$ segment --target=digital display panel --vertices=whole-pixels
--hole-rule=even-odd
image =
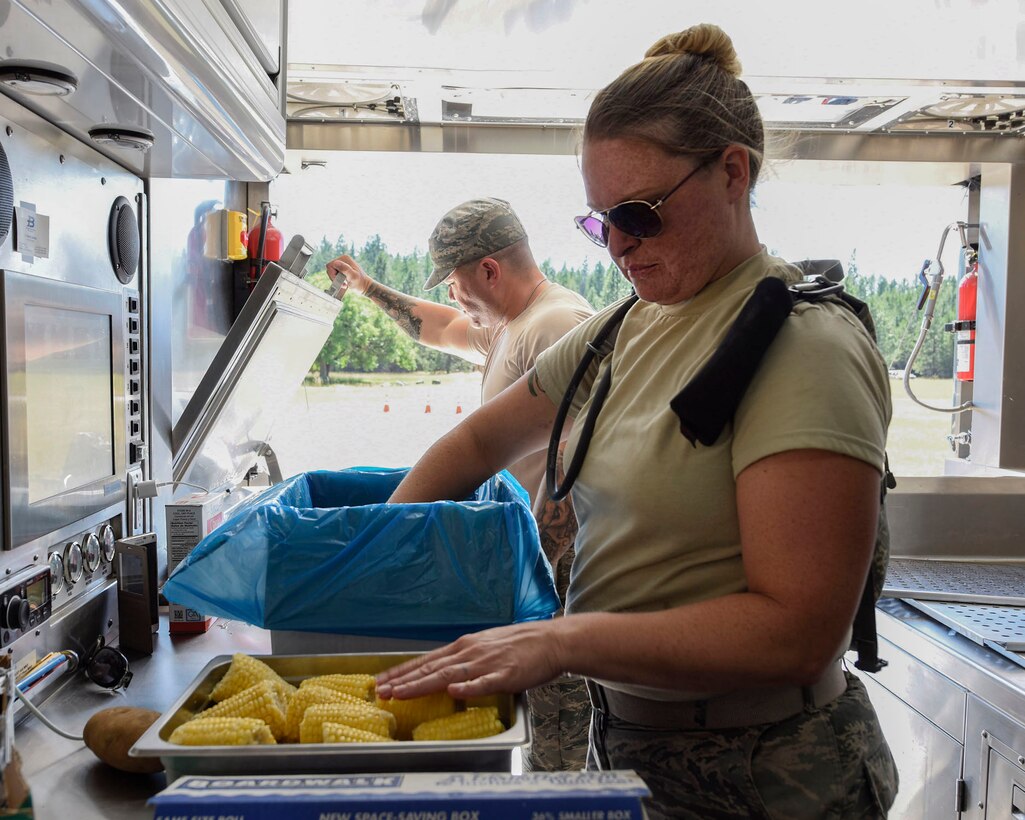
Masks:
[[[126,553],[121,553],[119,562],[118,577],[120,588],[123,592],[140,596],[145,595],[144,570],[144,561],[142,556]]]
[[[27,586],[26,597],[32,612],[42,606],[46,603],[46,592],[47,586],[45,576]]]
[[[28,500],[31,504],[89,484],[115,474],[112,390],[111,316],[107,314],[28,304],[25,308],[25,378]]]

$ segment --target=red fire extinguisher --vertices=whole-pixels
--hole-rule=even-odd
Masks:
[[[267,262],[280,260],[283,249],[283,234],[272,224],[272,210],[269,203],[264,203],[262,210],[259,226],[248,233],[247,246],[249,262],[249,270],[247,278],[247,284],[250,291],[254,288]]]
[[[973,255],[968,261],[965,274],[959,284],[957,298],[956,347],[956,378],[961,381],[973,381],[974,377],[978,273],[978,262],[977,255]]]

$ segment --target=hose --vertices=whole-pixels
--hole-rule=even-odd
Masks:
[[[953,228],[957,227],[961,240],[962,249],[971,249],[967,239],[966,229],[970,227],[978,227],[958,220],[946,226],[943,231],[936,256],[936,271],[930,284],[926,302],[925,313],[916,343],[905,365],[903,380],[903,385],[906,393],[916,404],[930,410],[938,412],[958,414],[968,411],[974,406],[970,399],[957,407],[937,407],[923,402],[913,393],[910,383],[913,364],[922,348],[931,325],[944,273],[942,254],[948,233]]]

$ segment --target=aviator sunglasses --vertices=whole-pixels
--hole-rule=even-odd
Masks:
[[[122,652],[113,647],[106,645],[102,634],[87,653],[82,665],[87,677],[94,683],[103,688],[111,690],[126,689],[131,681],[133,676],[128,660]]]
[[[651,238],[660,234],[664,226],[658,209],[695,174],[710,163],[706,161],[697,165],[675,186],[669,192],[653,203],[643,200],[631,200],[620,203],[604,211],[592,211],[586,215],[574,217],[574,221],[578,229],[592,242],[602,248],[608,248],[609,230],[610,224],[623,233],[636,238]]]

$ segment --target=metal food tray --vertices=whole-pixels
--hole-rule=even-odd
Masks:
[[[457,771],[510,771],[513,749],[530,744],[531,732],[521,694],[498,696],[499,716],[508,729],[501,734],[481,739],[453,741],[394,741],[378,743],[257,745],[251,746],[185,746],[167,742],[173,730],[207,706],[210,693],[227,671],[232,659],[228,654],[213,658],[179,698],[138,740],[128,754],[132,757],[161,757],[170,782],[183,775],[240,775]],[[413,657],[418,653],[379,653],[369,654],[255,656],[292,684],[312,676],[339,673],[377,673]],[[494,705],[495,697],[465,700],[467,706],[481,704]]]

